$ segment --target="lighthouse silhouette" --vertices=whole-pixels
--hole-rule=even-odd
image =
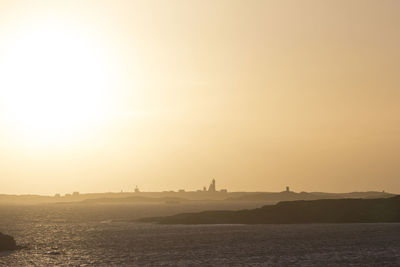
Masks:
[[[214,178],[209,186],[208,192],[216,192],[216,189],[215,180]]]

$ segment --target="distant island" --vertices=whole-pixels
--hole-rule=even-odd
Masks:
[[[147,192],[140,191],[137,186],[133,192],[123,192],[89,193],[81,193],[77,191],[63,195],[57,194],[53,196],[29,195],[10,195],[0,194],[0,204],[30,204],[53,203],[71,203],[71,202],[91,204],[106,203],[113,203],[117,204],[126,203],[177,203],[183,203],[189,201],[223,201],[235,203],[240,202],[269,204],[273,204],[282,201],[308,200],[329,199],[356,198],[388,198],[396,195],[382,191],[353,192],[343,193],[305,192],[294,192],[287,186],[285,190],[280,192],[230,192],[226,189],[221,189],[217,190],[215,178],[213,179],[208,187],[194,191],[188,191],[181,189],[175,191]]]
[[[280,202],[274,205],[267,205],[256,209],[233,211],[208,211],[193,213],[184,213],[171,216],[162,217],[142,218],[138,222],[148,222],[164,224],[279,224],[324,223],[387,223],[400,222],[400,196],[396,196],[390,198],[368,199],[330,199],[291,201]]]

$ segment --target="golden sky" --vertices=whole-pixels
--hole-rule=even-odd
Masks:
[[[380,190],[400,193],[400,0],[313,0],[239,1],[235,0],[57,1],[31,1],[1,0],[0,5],[0,193],[30,193],[49,194],[75,191],[92,192],[132,190],[136,184],[143,190],[200,189],[215,177],[218,186],[233,191],[282,191],[287,184],[295,191],[323,191],[334,192]]]

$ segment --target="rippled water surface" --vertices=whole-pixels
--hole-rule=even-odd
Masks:
[[[136,223],[130,220],[142,214],[147,214],[150,209],[165,209],[165,207],[118,207],[31,206],[24,207],[0,207],[0,231],[13,235],[24,248],[14,252],[0,253],[0,262],[1,266],[115,266],[173,265],[188,266],[267,266],[379,266],[400,266],[400,224],[326,224],[304,225],[202,225],[192,226],[176,225],[168,226]]]

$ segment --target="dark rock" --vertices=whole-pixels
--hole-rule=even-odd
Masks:
[[[306,201],[288,201],[280,202],[275,205],[268,205],[261,208],[249,210],[229,211],[207,211],[195,213],[186,213],[163,217],[145,218],[138,220],[142,222],[154,222],[164,224],[280,224],[303,223],[389,223],[400,222],[400,196],[390,198],[370,199],[329,199]]]
[[[15,241],[13,237],[11,236],[0,233],[0,251],[14,250],[17,249],[17,246]]]

